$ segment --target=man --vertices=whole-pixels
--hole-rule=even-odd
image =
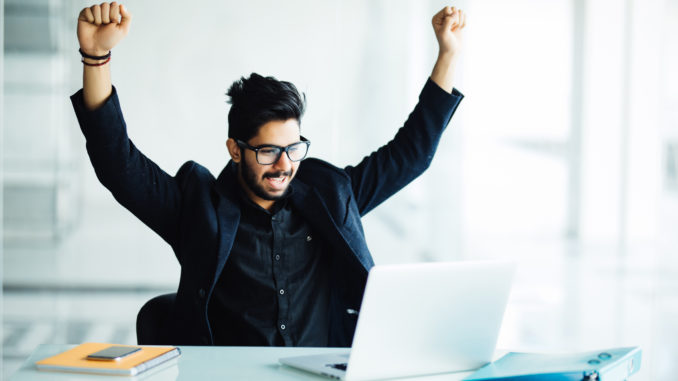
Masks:
[[[451,86],[466,17],[462,11],[448,6],[434,16],[432,22],[439,45],[438,58],[413,112],[393,140],[352,167],[338,168],[318,159],[305,159],[310,142],[299,134],[305,99],[292,84],[254,74],[235,82],[230,88],[229,135],[226,144],[231,160],[216,179],[207,169],[189,160],[172,177],[141,153],[128,138],[116,91],[110,83],[110,51],[128,32],[132,17],[125,7],[114,2],[83,9],[78,18],[78,36],[84,67],[83,88],[71,97],[78,120],[87,141],[87,150],[99,180],[109,189],[117,200],[171,245],[181,266],[181,278],[162,338],[163,343],[190,345],[241,345],[350,346],[368,272],[374,264],[366,244],[360,218],[421,174],[429,166],[441,135],[463,96]]]

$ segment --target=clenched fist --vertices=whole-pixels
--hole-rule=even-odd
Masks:
[[[449,6],[444,8],[435,15],[432,20],[432,23],[436,37],[438,41],[440,52],[442,54],[448,54],[455,55],[460,50],[461,46],[462,29],[466,26],[466,15],[462,10]]]
[[[108,53],[120,40],[126,36],[129,30],[131,21],[131,15],[123,5],[115,2],[94,5],[81,11],[78,18],[77,34],[81,50],[87,54],[94,56],[102,56]]]

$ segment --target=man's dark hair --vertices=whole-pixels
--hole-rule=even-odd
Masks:
[[[264,77],[256,73],[252,73],[249,78],[242,77],[231,85],[227,93],[229,98],[228,102],[232,105],[228,115],[229,128],[228,133],[229,138],[238,139],[246,142],[256,135],[263,124],[276,120],[284,121],[293,118],[300,122],[305,109],[306,98],[304,94],[299,92],[291,82],[280,81],[273,77]]]

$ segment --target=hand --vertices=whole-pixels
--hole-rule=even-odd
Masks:
[[[77,34],[81,50],[87,54],[95,56],[102,56],[108,53],[120,40],[126,36],[129,31],[132,16],[123,5],[114,2],[110,3],[104,3],[85,8],[80,13],[78,19]]]
[[[458,53],[461,47],[462,31],[466,24],[466,15],[462,10],[449,6],[444,8],[435,15],[432,20],[432,24],[439,46],[439,54],[454,56]]]

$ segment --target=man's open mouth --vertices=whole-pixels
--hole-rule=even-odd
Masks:
[[[284,174],[277,174],[273,175],[265,175],[264,178],[267,184],[272,188],[276,190],[284,190],[289,180],[289,176]]]

